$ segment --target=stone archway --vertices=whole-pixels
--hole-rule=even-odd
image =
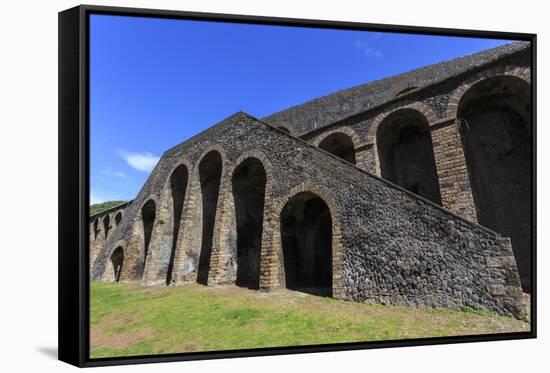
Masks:
[[[287,288],[322,295],[332,295],[332,258],[332,219],[329,207],[325,201],[315,193],[309,192],[300,192],[289,199],[282,210],[280,217],[281,242],[283,259],[284,277]]]
[[[119,245],[112,253],[110,258],[112,266],[114,276],[114,280],[115,282],[119,282],[121,278],[122,268],[123,268],[124,256],[123,248]]]
[[[154,200],[150,199],[143,206],[141,210],[141,214],[143,227],[144,249],[144,258],[146,261],[153,231],[156,215],[156,204]]]
[[[237,240],[237,268],[236,285],[258,289],[260,281],[260,266],[262,242],[263,223],[266,183],[266,172],[262,163],[259,159],[252,157],[244,160],[236,167],[232,177],[232,189],[235,209]]]
[[[355,148],[352,140],[350,136],[344,133],[340,132],[336,132],[327,136],[320,142],[318,146],[322,149],[329,152],[346,161],[355,165],[356,163],[356,159]]]
[[[103,219],[104,235],[105,242],[107,240],[110,229],[110,215],[107,214]]]
[[[428,122],[424,115],[419,111],[409,108],[394,111],[385,117],[380,124],[376,133],[376,142],[380,171],[382,177],[412,192],[430,200],[435,203],[441,204],[441,198],[432,142]]]
[[[115,227],[117,227],[119,225],[122,218],[122,213],[120,210],[115,216]]]
[[[199,175],[202,199],[202,237],[197,278],[197,282],[207,285],[209,274],[216,214],[222,173],[222,157],[218,151],[213,150],[204,156],[200,162],[199,167]]]
[[[170,185],[173,217],[172,218],[173,222],[172,237],[172,244],[166,276],[166,283],[169,284],[172,282],[172,276],[178,239],[180,232],[180,225],[187,188],[189,176],[188,169],[185,164],[181,164],[173,171],[170,177]]]
[[[511,239],[523,289],[529,293],[531,289],[531,207],[532,187],[531,110],[530,85],[524,80],[518,77],[501,75],[480,80],[462,94],[457,110],[457,115],[477,216],[479,223]]]
[[[92,226],[93,232],[94,240],[96,240],[99,233],[99,218],[96,218],[93,223],[93,228]]]

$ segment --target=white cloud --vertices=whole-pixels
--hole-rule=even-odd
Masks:
[[[118,151],[119,156],[125,160],[131,167],[139,171],[148,172],[152,171],[155,166],[160,158],[148,152],[138,153],[130,152],[123,150]]]
[[[356,40],[354,44],[355,48],[360,51],[361,54],[366,57],[373,58],[381,58],[383,55],[381,51],[372,47],[365,41],[360,40]]]

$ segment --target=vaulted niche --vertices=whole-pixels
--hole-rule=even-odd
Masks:
[[[457,116],[461,129],[462,140],[479,223],[511,239],[512,245],[524,291],[531,292],[531,205],[532,168],[531,159],[531,101],[529,84],[518,78],[501,76],[488,79],[474,85],[466,92],[459,103]]]
[[[199,260],[199,265],[197,277],[197,282],[207,285],[209,272],[215,220],[220,184],[222,169],[222,159],[220,154],[216,151],[212,151],[203,158],[199,165],[199,171],[202,199],[202,235],[201,250]]]
[[[321,141],[318,147],[329,152],[346,161],[353,164],[356,164],[355,150],[354,145],[351,138],[347,135],[343,133],[335,133],[328,136]]]
[[[144,232],[144,257],[146,260],[148,253],[149,245],[151,240],[154,223],[155,219],[156,209],[156,205],[153,200],[149,200],[142,208],[141,212]]]
[[[115,216],[115,226],[118,226],[119,225],[122,218],[122,212],[118,212]]]
[[[293,197],[288,201],[283,209],[280,217],[282,246],[283,252],[286,288],[314,294],[332,296],[332,223],[330,211],[326,203],[316,194],[309,192],[302,192]]]
[[[236,285],[255,289],[259,289],[260,269],[260,255],[261,251],[263,218],[265,193],[266,179],[266,173],[260,160],[256,158],[248,158],[241,163],[234,171],[232,179],[232,187],[236,214],[237,236],[237,272]]]
[[[114,275],[114,280],[119,283],[121,276],[122,269],[124,258],[124,253],[122,247],[118,246],[113,252],[110,259],[111,261],[112,266]]]
[[[180,224],[186,192],[188,180],[188,168],[184,165],[180,165],[175,169],[170,178],[170,183],[172,200],[173,222],[173,235],[171,252],[169,262],[166,279],[166,283],[170,284],[172,280],[172,275],[178,237],[180,229]]]
[[[441,198],[432,144],[428,122],[422,114],[415,110],[403,109],[393,113],[384,119],[378,128],[376,138],[381,175],[384,178],[412,192],[441,205]]]
[[[104,234],[104,239],[107,240],[110,229],[110,217],[111,216],[107,215],[103,218]]]
[[[94,240],[98,238],[97,237],[99,233],[99,220],[97,217],[94,221],[93,226],[93,232]]]

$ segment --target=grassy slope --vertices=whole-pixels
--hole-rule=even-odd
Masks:
[[[93,283],[91,290],[91,357],[106,357],[164,353],[300,345],[458,335],[493,333],[528,330],[528,323],[483,312],[451,310],[420,309],[377,305],[369,305],[340,301],[283,290],[270,293],[262,293],[233,287],[225,288],[210,288],[194,284],[168,288],[159,286],[147,287],[127,284]]]
[[[90,216],[92,216],[101,212],[117,206],[126,203],[126,201],[106,201],[106,202],[94,204],[90,205]]]

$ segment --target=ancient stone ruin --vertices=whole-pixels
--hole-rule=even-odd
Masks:
[[[358,302],[425,307],[469,307],[522,318],[526,316],[521,296],[531,288],[531,149],[530,44],[514,43],[448,62],[444,62],[328,95],[259,120],[241,111],[165,152],[134,201],[90,218],[90,272],[92,280],[176,284],[195,282],[211,286],[229,284],[267,291],[283,287]]]

